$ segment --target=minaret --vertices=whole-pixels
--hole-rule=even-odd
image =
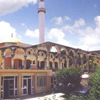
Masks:
[[[39,6],[38,10],[39,16],[39,43],[43,43],[44,41],[44,37],[45,39],[44,34],[44,28],[45,18],[44,14],[45,16],[46,10],[44,4],[44,0],[39,0]]]

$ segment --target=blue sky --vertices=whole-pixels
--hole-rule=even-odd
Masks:
[[[76,48],[80,48],[84,50],[100,50],[100,0],[44,0],[46,9],[45,20],[45,41],[49,41],[57,43]],[[20,40],[22,42],[34,45],[39,43],[39,32],[38,28],[39,24],[39,17],[37,12],[38,6],[38,0],[0,0],[0,42],[9,41],[7,40],[11,39],[11,33],[13,33],[13,37],[16,39]]]

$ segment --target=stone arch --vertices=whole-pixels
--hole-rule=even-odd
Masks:
[[[53,61],[54,57],[54,56],[51,52],[49,58],[50,59],[52,59]]]
[[[46,53],[43,51],[39,51],[38,53],[38,57],[45,58],[46,57]]]
[[[26,61],[26,69],[30,69],[31,67],[31,61],[32,60],[28,59]]]
[[[39,51],[38,53],[38,57],[37,61],[38,59],[37,63],[37,67],[40,69],[44,69],[45,67],[45,61],[46,55],[46,51]]]
[[[94,57],[91,55],[89,55],[88,60],[88,71],[90,72],[94,71],[94,62],[93,64],[94,60]]]
[[[82,58],[83,64],[83,65],[87,63],[87,58],[86,54],[83,54]]]
[[[18,63],[20,64],[16,64],[19,65],[18,69],[19,68],[24,68],[24,66],[25,56],[26,58],[28,57],[24,55],[26,55],[24,49],[20,48],[17,48],[15,51],[15,55],[13,59],[14,59],[14,64]],[[15,66],[18,67],[16,65]]]
[[[51,52],[57,52],[57,48],[55,46],[51,46],[50,51]]]
[[[33,48],[33,53],[36,54],[38,53],[38,49],[37,48]]]
[[[76,67],[82,66],[81,65],[81,56],[80,52],[77,52],[76,55]]]
[[[10,69],[11,67],[11,62],[12,56],[12,52],[10,48],[6,48],[8,49],[5,49],[3,56],[4,54],[4,59],[3,66],[4,64],[4,69]]]
[[[75,51],[72,49],[69,50],[69,55],[72,54],[73,54],[74,58],[75,56]]]
[[[24,60],[25,59],[19,58],[14,58],[14,68],[17,69],[23,69],[24,67],[24,62],[23,64]]]
[[[68,56],[64,55],[62,57],[62,68],[66,68],[67,66],[67,57]]]
[[[15,54],[25,55],[25,53],[24,49],[20,48],[18,48],[15,50]]]
[[[37,49],[40,50],[47,51],[47,48],[45,44],[39,44],[41,45],[37,46]]]
[[[59,45],[55,45],[56,49],[57,49],[57,53],[60,53],[61,51],[61,47]]]
[[[40,69],[44,69],[45,67],[45,61],[43,60],[39,61],[39,59],[37,63],[37,68]]]
[[[5,48],[4,55],[5,56],[11,56],[12,53],[10,48],[6,49]]]
[[[74,50],[70,49],[72,50],[69,50],[69,67],[71,66],[75,66],[74,65],[75,60],[74,62],[75,53]]]
[[[62,47],[61,49],[61,53],[64,53],[67,57],[69,55],[68,50],[66,48]]]
[[[26,51],[26,55],[33,55],[34,53],[34,52],[33,48],[28,48]]]

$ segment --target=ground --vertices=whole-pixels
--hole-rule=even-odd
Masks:
[[[5,99],[8,100],[67,100],[61,96],[65,96],[64,95],[63,93],[53,93],[51,94],[47,94],[35,95],[36,96],[32,95],[30,96],[26,96],[14,99]]]

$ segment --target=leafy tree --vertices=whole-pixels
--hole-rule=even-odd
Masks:
[[[80,77],[82,73],[81,70],[81,68],[70,67],[72,68],[67,68],[58,70],[56,74],[57,74],[57,80],[58,82],[63,84],[62,87],[61,93],[62,92],[63,92],[67,94],[68,95],[69,95],[78,88],[79,88],[80,84],[80,79],[81,81]]]
[[[100,98],[100,67],[97,67],[95,70],[95,72],[91,74],[91,76],[89,80],[89,85],[91,88],[90,94],[89,94],[88,98],[93,97],[95,98],[92,100],[99,100]]]

